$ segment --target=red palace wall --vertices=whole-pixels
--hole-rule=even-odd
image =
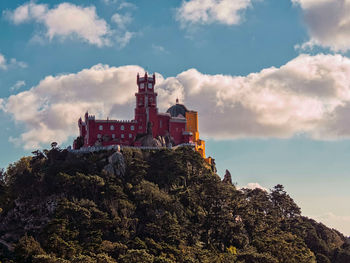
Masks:
[[[136,99],[135,116],[134,120],[127,121],[111,120],[96,120],[94,116],[90,116],[86,112],[84,121],[82,121],[80,117],[78,123],[80,135],[84,140],[84,147],[94,146],[96,143],[104,146],[117,144],[124,145],[138,145],[135,141],[137,134],[145,134],[147,131],[147,121],[151,122],[152,126],[152,133],[153,137],[159,136],[164,136],[170,134],[174,141],[175,145],[183,143],[187,143],[192,140],[192,136],[186,132],[186,118],[171,117],[169,113],[158,113],[157,104],[157,93],[154,92],[155,80],[155,75],[148,77],[147,72],[144,77],[140,78],[138,74],[137,79],[138,91],[135,95]]]

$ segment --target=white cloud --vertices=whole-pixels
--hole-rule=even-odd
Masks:
[[[131,32],[127,30],[127,25],[129,25],[132,21],[132,17],[130,13],[122,14],[116,13],[112,16],[111,20],[118,26],[118,30],[116,32],[116,40],[119,45],[120,49],[121,48],[125,47],[136,34],[135,32]]]
[[[310,216],[308,217],[312,218],[317,221],[322,223],[327,226],[335,229],[342,232],[345,236],[350,236],[350,216],[342,216],[336,215],[330,212],[325,214],[319,215]]]
[[[303,11],[304,19],[309,31],[310,40],[299,47],[306,49],[307,48],[311,48],[316,45],[328,48],[334,51],[340,51],[344,52],[350,50],[350,20],[349,16],[350,8],[350,0],[334,1],[336,0],[292,0],[293,4],[300,6]]]
[[[127,31],[123,33],[124,34],[118,35],[116,36],[116,40],[119,45],[120,48],[124,48],[130,41],[135,35],[135,34],[136,33]]]
[[[182,26],[194,24],[205,24],[218,23],[228,25],[233,25],[241,23],[243,13],[247,8],[251,6],[251,0],[234,0],[236,1],[228,0],[190,0],[188,1],[183,1],[181,6],[177,9],[176,16],[177,20],[181,22]]]
[[[268,192],[268,190],[264,187],[262,186],[258,183],[248,183],[247,185],[242,187],[238,187],[238,189],[252,189],[250,190],[256,189],[260,189],[265,191]]]
[[[77,120],[81,116],[88,110],[97,117],[106,118],[107,116],[122,119],[129,119],[133,117],[132,112],[135,89],[135,81],[137,72],[144,73],[143,69],[137,66],[127,66],[116,68],[103,65],[97,65],[89,69],[85,69],[75,74],[71,74],[55,76],[47,76],[36,86],[27,91],[24,91],[3,100],[1,104],[4,111],[13,116],[14,121],[25,125],[26,129],[24,133],[18,138],[11,138],[11,141],[21,145],[27,149],[37,148],[44,144],[48,144],[53,141],[63,142],[67,140],[69,136],[77,134]]]
[[[130,8],[135,9],[136,7],[137,6],[133,4],[122,0],[101,0],[107,5],[114,5],[118,4],[118,8],[117,9],[119,10],[127,8]]]
[[[4,55],[0,53],[0,70],[6,70],[10,68],[15,68],[17,67],[22,68],[26,68],[27,66],[26,62],[18,61],[16,59],[12,58],[8,62]]]
[[[350,138],[350,59],[339,55],[320,55],[315,56],[301,55],[279,68],[272,67],[246,76],[205,75],[192,68],[174,77],[164,78],[157,73],[157,91],[159,95],[158,105],[161,111],[165,111],[178,98],[190,108],[199,112],[199,124],[202,137],[210,137],[216,139],[229,139],[247,137],[271,137],[286,138],[302,133],[317,139]],[[16,122],[25,124],[26,129],[19,139],[26,148],[37,147],[43,143],[48,143],[54,140],[63,143],[69,136],[77,134],[76,120],[87,110],[98,117],[132,118],[134,105],[136,87],[135,83],[136,73],[145,71],[140,67],[136,66],[113,67],[97,65],[89,69],[85,69],[77,73],[46,77],[35,87],[4,99],[2,107]]]
[[[10,88],[11,91],[16,91],[22,87],[26,85],[25,81],[21,80],[22,81],[18,81],[11,87]]]
[[[131,15],[129,13],[123,14],[116,13],[112,16],[111,20],[115,23],[117,24],[120,29],[125,29],[127,24],[131,23],[132,19]]]
[[[6,70],[7,69],[6,60],[4,56],[0,53],[0,69]]]
[[[121,1],[117,0],[101,0],[107,5],[115,4]]]
[[[253,73],[243,77],[239,77],[219,75],[204,75],[193,68],[178,75],[175,80],[185,87],[185,102],[192,107],[199,111],[201,133],[209,137],[218,138],[263,137],[272,137],[287,138],[296,134],[305,133],[315,138],[324,139],[343,137],[349,137],[350,133],[349,119],[350,103],[350,59],[337,55],[319,55],[315,56],[301,55],[279,68],[267,68],[258,73]]]
[[[33,21],[44,25],[46,29],[46,37],[51,40],[55,37],[64,38],[75,36],[91,44],[99,46],[99,47],[110,44],[110,38],[111,30],[105,20],[98,17],[94,6],[82,7],[69,3],[62,3],[50,10],[46,4],[37,4],[34,2],[29,2],[15,9],[13,12],[7,10],[6,15],[13,23],[18,24]]]

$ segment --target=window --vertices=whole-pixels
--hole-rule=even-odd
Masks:
[[[132,138],[133,137],[132,134],[129,134],[129,138]]]
[[[99,125],[99,130],[103,131],[101,130],[103,130],[103,125]]]
[[[161,119],[159,124],[160,128],[162,128],[162,121]]]
[[[144,89],[144,83],[141,83],[140,85],[140,89]]]
[[[152,83],[148,83],[148,88],[151,89],[152,89]]]
[[[124,138],[124,134],[121,134],[121,138]]]
[[[123,130],[125,129],[124,125],[122,125],[120,129]]]
[[[111,124],[110,129],[111,130],[113,131],[115,129],[113,124],[112,126]]]
[[[134,130],[134,126],[133,125],[130,127],[133,132]]]
[[[142,126],[139,126],[140,131],[142,128]]]
[[[115,139],[115,134],[112,134],[112,139]]]
[[[98,134],[97,137],[98,139],[102,138],[101,134]]]

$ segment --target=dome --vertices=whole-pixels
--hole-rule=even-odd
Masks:
[[[183,104],[179,104],[177,100],[177,103],[169,108],[167,111],[168,114],[169,112],[172,117],[178,117],[178,115],[182,115],[184,117],[186,116],[186,112],[188,112],[188,110]]]

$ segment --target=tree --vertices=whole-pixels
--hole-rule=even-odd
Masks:
[[[284,189],[283,185],[277,184],[271,191],[271,195],[270,193],[272,203],[275,208],[276,208],[279,215],[284,218],[292,218],[298,216],[300,216],[301,212],[300,208],[296,205],[293,199],[288,195]]]

